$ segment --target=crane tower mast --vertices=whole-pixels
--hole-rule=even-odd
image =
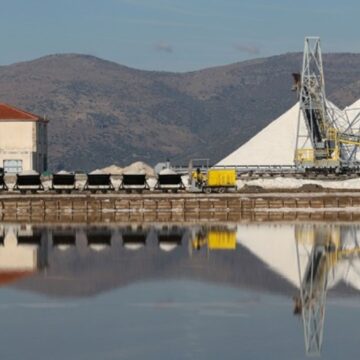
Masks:
[[[325,86],[320,38],[316,37],[306,37],[305,41],[302,70],[302,74],[293,74],[295,82],[295,88],[298,92],[300,109],[298,119],[295,158],[295,165],[301,165],[307,167],[331,167],[335,168],[340,166],[340,161],[339,144],[337,140],[337,134],[336,125],[334,120],[329,112],[326,99]],[[304,118],[305,126],[301,125]]]

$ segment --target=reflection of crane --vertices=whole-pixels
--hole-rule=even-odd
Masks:
[[[302,74],[293,74],[295,83],[294,90],[298,90],[300,108],[297,132],[296,149],[294,162],[296,166],[308,168],[338,169],[354,166],[354,156],[356,156],[356,150],[360,143],[360,131],[354,129],[354,123],[349,123],[346,129],[339,129],[339,125],[326,100],[323,68],[320,41],[319,37],[307,37],[305,41],[303,61]],[[305,121],[306,129],[302,129],[300,122],[301,115],[303,115]]]
[[[296,239],[300,285],[300,297],[295,299],[295,304],[294,313],[301,313],[303,321],[305,345],[307,355],[320,355],[322,345],[326,298],[328,281],[330,276],[334,274],[334,270],[338,263],[343,260],[350,260],[360,254],[360,247],[356,238],[356,233],[353,234],[353,247],[349,249],[344,247],[341,235],[341,227],[296,227]],[[302,244],[306,248],[307,262],[301,261],[301,256],[299,248]]]

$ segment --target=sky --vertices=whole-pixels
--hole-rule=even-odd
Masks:
[[[300,1],[288,0],[60,0],[0,0],[0,66],[33,59],[46,55],[57,53],[79,53],[90,54],[138,69],[184,72],[256,58],[303,50],[303,42],[306,35],[321,36],[323,52],[360,52],[360,41],[357,27],[360,4],[359,0],[304,0]]]

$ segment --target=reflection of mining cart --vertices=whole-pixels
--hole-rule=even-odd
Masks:
[[[148,233],[147,230],[142,228],[141,226],[135,227],[133,227],[129,226],[121,230],[121,234],[123,241],[123,246],[128,250],[138,250],[142,248],[146,245],[146,241]]]
[[[184,237],[185,231],[183,228],[176,226],[163,226],[159,229],[156,229],[156,231],[159,247],[162,251],[169,252],[175,250],[177,247],[181,245],[183,237]]]

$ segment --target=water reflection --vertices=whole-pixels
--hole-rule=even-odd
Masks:
[[[43,269],[47,266],[47,253],[46,232],[35,229],[30,225],[22,226],[0,226],[1,241],[0,250],[0,269],[2,278],[14,280],[24,276],[29,275],[35,271]]]
[[[304,331],[306,355],[319,355],[322,349],[327,291],[331,289],[335,296],[354,295],[360,288],[359,236],[360,226],[351,224],[220,224],[153,224],[127,224],[94,226],[84,225],[58,225],[54,226],[7,224],[0,225],[0,283],[55,297],[87,297],[131,284],[149,280],[178,279],[184,278],[241,288],[247,288],[285,295],[288,300],[293,302],[294,314],[301,316]]]
[[[241,235],[241,243],[247,247],[263,261],[269,265],[271,269],[279,274],[298,289],[298,293],[293,298],[295,315],[301,315],[303,323],[306,355],[320,355],[323,341],[326,299],[328,289],[333,289],[338,293],[350,293],[360,290],[360,267],[359,256],[360,248],[358,238],[360,231],[359,225],[297,224],[292,226],[272,227],[270,239],[264,236],[263,232],[266,227],[251,227]],[[349,287],[342,288],[342,283]]]
[[[347,284],[351,284],[354,288],[359,289],[360,281],[360,273],[359,252],[360,250],[356,228],[347,226],[326,226],[302,225],[295,228],[297,251],[299,274],[300,289],[299,296],[294,298],[294,313],[302,315],[304,327],[305,346],[307,354],[312,355],[320,355],[322,345],[325,313],[325,309],[327,290],[342,280]]]

